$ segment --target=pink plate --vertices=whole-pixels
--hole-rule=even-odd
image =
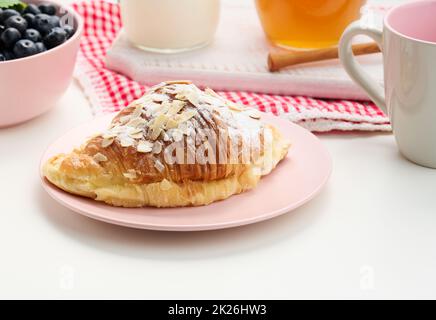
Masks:
[[[74,211],[89,217],[106,222],[134,228],[173,231],[190,231],[209,230],[227,228],[245,225],[269,219],[291,211],[312,199],[322,188],[329,178],[332,168],[332,164],[330,156],[317,137],[299,126],[277,117],[265,114],[262,119],[277,126],[282,132],[292,142],[292,146],[286,159],[269,175],[263,178],[256,189],[229,198],[225,200],[201,207],[173,208],[169,209],[148,207],[135,209],[113,207],[93,200],[69,194],[57,188],[42,177],[42,185],[49,195],[61,204]],[[106,128],[114,115],[110,114],[93,120],[70,131],[60,138],[49,147],[42,158],[42,164],[55,154],[69,152],[75,147],[80,145],[87,137]]]

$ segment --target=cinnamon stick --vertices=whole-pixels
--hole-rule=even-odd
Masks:
[[[299,64],[318,61],[334,59],[338,59],[338,47],[332,47],[332,48],[309,50],[289,50],[286,52],[270,52],[268,56],[268,67],[271,72],[277,71],[283,68]],[[356,44],[352,46],[353,51],[355,55],[363,55],[381,52],[379,46],[374,42],[370,43]]]

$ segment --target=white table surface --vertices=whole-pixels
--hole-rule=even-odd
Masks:
[[[174,299],[245,298],[249,299],[292,298],[436,298],[436,171],[411,164],[398,154],[392,134],[321,134],[321,139],[330,151],[334,161],[334,172],[325,190],[312,202],[293,212],[266,222],[240,228],[211,232],[175,233],[134,230],[94,221],[74,213],[56,203],[42,190],[38,174],[39,159],[46,146],[65,131],[91,118],[87,101],[75,82],[54,110],[32,121],[16,127],[0,130],[0,298],[150,298]]]

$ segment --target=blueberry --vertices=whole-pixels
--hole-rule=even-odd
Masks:
[[[65,25],[62,27],[67,34],[67,38],[71,38],[71,36],[73,36],[75,32],[74,28],[72,26],[68,25]]]
[[[0,22],[4,22],[3,23],[9,18],[13,16],[18,16],[21,14],[17,11],[12,9],[6,9],[2,11],[0,17]]]
[[[38,30],[32,29],[27,29],[23,34],[23,39],[27,39],[32,41],[34,42],[38,42],[42,39],[41,35]]]
[[[38,7],[34,4],[28,4],[26,8],[24,9],[23,14],[34,14],[32,15],[40,14],[41,12]]]
[[[17,29],[13,28],[8,28],[1,34],[0,39],[5,47],[13,47],[16,42],[21,39],[21,34]]]
[[[53,27],[52,28],[51,22],[51,18],[49,15],[45,14],[37,14],[35,17],[32,27],[37,30],[42,34],[44,35],[49,33]]]
[[[57,16],[50,16],[50,21],[52,28],[56,27],[60,27],[60,18]]]
[[[27,14],[23,14],[22,18],[23,17],[27,22],[29,26],[33,26],[35,18],[35,15],[31,13],[25,13]]]
[[[43,44],[45,43],[39,42],[38,42],[35,44],[37,49],[38,53],[41,53],[47,51],[47,49],[45,45]]]
[[[67,40],[67,33],[61,28],[59,27],[55,27],[57,28],[53,28],[51,32],[44,38],[44,43],[48,49],[50,49],[55,47],[63,43]]]
[[[4,49],[2,53],[3,55],[6,59],[7,60],[11,60],[15,59],[15,57],[12,51],[6,49],[5,51]]]
[[[14,28],[21,32],[22,33],[27,29],[28,25],[27,21],[22,17],[20,16],[12,16],[7,19],[4,24],[6,28]]]
[[[37,47],[36,46],[34,42],[30,40],[19,40],[15,45],[13,51],[14,53],[17,58],[21,58],[33,55],[38,53]]]
[[[49,3],[43,3],[37,7],[39,8],[39,9],[42,13],[50,15],[55,15],[56,13],[56,8],[53,4]]]
[[[6,61],[6,57],[1,53],[0,54],[0,62]]]

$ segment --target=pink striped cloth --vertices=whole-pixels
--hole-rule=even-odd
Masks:
[[[83,38],[81,44],[75,76],[79,81],[90,101],[94,115],[99,115],[119,110],[141,96],[148,88],[120,74],[116,73],[106,68],[105,63],[105,55],[122,26],[118,5],[101,0],[75,2],[73,6],[84,19],[85,25]],[[370,102],[366,102],[339,100],[324,100],[299,96],[285,96],[261,94],[250,92],[218,92],[223,96],[235,102],[250,106],[264,112],[268,112],[287,119],[315,132],[325,132],[337,130],[348,131],[356,130],[369,131],[387,131],[391,129],[386,115],[376,106]]]

